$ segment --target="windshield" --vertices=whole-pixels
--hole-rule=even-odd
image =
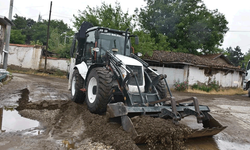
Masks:
[[[101,33],[100,36],[99,43],[98,41],[99,45],[101,56],[105,55],[106,51],[108,51],[112,52],[112,49],[114,49],[116,50],[118,54],[124,55],[124,46],[125,38],[126,37],[122,36],[116,34],[108,33]],[[130,41],[128,41],[126,45],[126,53],[125,55],[129,56],[130,54]]]

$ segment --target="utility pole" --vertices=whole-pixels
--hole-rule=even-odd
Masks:
[[[4,55],[3,65],[3,69],[7,69],[8,56],[9,46],[10,39],[11,27],[10,25],[7,26],[6,41]],[[9,16],[9,18],[7,18],[11,21],[12,21],[12,17],[13,5],[13,1],[15,0],[10,0]]]
[[[50,22],[51,16],[52,2],[51,0],[50,9],[49,18],[47,30],[47,39],[46,46],[45,57],[45,61],[44,72],[46,72],[46,71],[47,67],[46,69],[47,65],[47,53],[48,47],[49,33]]]

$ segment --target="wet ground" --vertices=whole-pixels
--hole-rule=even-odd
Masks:
[[[142,117],[133,118],[132,121],[137,125],[136,128],[139,133],[149,137],[147,140],[148,145],[136,145],[129,134],[123,131],[120,125],[114,122],[109,122],[105,115],[102,116],[89,113],[85,104],[76,104],[70,101],[70,93],[67,89],[67,79],[20,74],[13,74],[14,77],[12,81],[0,88],[0,123],[1,127],[0,138],[0,149],[57,149],[145,149],[218,149],[222,150],[227,149],[231,150],[246,149],[250,149],[250,99],[245,95],[224,96],[220,95],[210,95],[176,92],[172,93],[177,99],[181,99],[196,96],[201,104],[208,105],[211,110],[211,115],[223,125],[228,127],[220,133],[212,137],[183,140],[183,138],[189,130],[185,125],[176,127],[172,122],[161,119]],[[183,123],[193,128],[201,128],[193,117],[183,119]],[[154,133],[164,131],[168,132],[162,132],[161,138],[155,136]]]

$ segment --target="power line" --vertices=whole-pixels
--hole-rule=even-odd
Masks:
[[[58,15],[52,15],[55,16],[63,18],[72,19],[74,17],[70,17]]]
[[[24,16],[15,6],[13,6],[16,11],[21,15]]]

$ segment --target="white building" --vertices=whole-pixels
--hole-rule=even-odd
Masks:
[[[244,71],[240,68],[236,67],[222,54],[216,54],[199,56],[191,54],[183,53],[172,52],[160,51],[154,51],[152,57],[147,56],[143,58],[152,68],[157,70],[158,73],[163,74],[167,74],[167,82],[172,89],[175,82],[181,82],[188,81],[189,85],[192,85],[196,83],[203,83],[207,84],[214,81],[222,87],[242,87],[242,76]]]

